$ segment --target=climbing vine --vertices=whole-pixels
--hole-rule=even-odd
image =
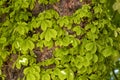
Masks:
[[[106,80],[110,78],[110,73],[114,68],[116,62],[118,61],[120,49],[119,38],[120,30],[118,20],[119,22],[119,0],[114,1],[102,0],[1,0],[0,3],[0,76],[2,80],[7,80],[5,79],[12,80],[12,79],[19,80]]]

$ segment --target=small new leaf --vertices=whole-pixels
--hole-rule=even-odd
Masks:
[[[48,41],[50,41],[52,38],[56,38],[57,35],[57,31],[53,29],[48,29],[46,32],[45,36],[45,40]]]
[[[112,55],[113,51],[114,50],[110,47],[106,47],[102,52],[102,53],[104,57],[108,57],[108,56]]]

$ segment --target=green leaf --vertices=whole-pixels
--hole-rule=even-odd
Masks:
[[[36,80],[35,76],[33,75],[35,74],[30,74],[29,72],[26,76],[26,80]]]
[[[116,12],[116,9],[120,14],[120,7],[119,9],[120,5],[120,2],[118,1],[117,1],[113,4],[113,8]]]
[[[118,50],[114,50],[112,55],[111,56],[112,61],[114,61],[115,62],[119,60],[120,56],[119,51]]]
[[[36,65],[32,67],[34,68],[36,72],[40,72],[40,67]]]
[[[20,7],[24,8],[28,8],[29,7],[29,3],[27,1],[23,1],[22,6]]]
[[[20,46],[20,48],[23,52],[23,54],[25,54],[24,51],[25,53],[28,49],[32,50],[34,48],[34,44],[31,40],[27,39],[23,40],[25,41],[20,42],[18,46]]]
[[[56,38],[57,35],[57,31],[53,29],[48,29],[46,32],[45,36],[45,40],[48,41],[50,41],[52,38]]]
[[[0,57],[4,60],[2,61],[6,61],[7,57],[7,56],[11,53],[5,50],[2,51],[1,49],[0,53]]]
[[[43,40],[39,40],[37,44],[37,48],[38,47],[42,48],[43,47],[44,41]]]
[[[28,64],[28,59],[24,57],[21,57],[18,62],[20,63],[18,64],[21,64],[25,66],[29,65]]]
[[[52,21],[48,20],[45,20],[41,22],[41,28],[44,32],[49,26],[51,29],[52,25]]]
[[[91,32],[94,33],[95,33],[97,29],[96,26],[92,26],[91,28]]]
[[[98,79],[98,75],[94,74],[92,74],[89,78],[91,79],[89,80],[94,80]]]
[[[86,73],[87,69],[87,67],[82,66],[84,67],[80,68],[80,74],[82,74]],[[87,79],[82,79],[85,80]]]
[[[41,28],[44,32],[46,30],[48,26],[46,22],[44,21],[42,21],[41,24]]]
[[[84,59],[83,65],[86,67],[90,66],[90,61],[88,59]]]
[[[40,80],[40,73],[36,71],[35,73],[34,71],[34,75],[36,79],[36,80]]]
[[[51,19],[53,17],[51,11],[52,10],[49,10],[45,12],[45,19]]]
[[[96,13],[101,13],[103,10],[101,5],[97,5],[99,6],[95,6],[94,9],[95,13],[98,14]]]
[[[94,45],[94,43],[92,42],[90,42],[86,44],[85,47],[87,51],[91,51],[93,49]]]
[[[78,57],[74,60],[75,66],[79,69],[81,69],[83,66],[84,58],[81,56],[76,56]]]
[[[106,3],[108,1],[106,0],[100,0],[100,3]]]
[[[112,47],[106,47],[102,52],[102,53],[104,57],[108,57],[108,56],[112,55],[113,51]]]
[[[51,80],[50,77],[51,76],[47,73],[43,74],[42,75],[42,79],[40,80]]]
[[[34,43],[30,40],[28,40],[26,41],[28,46],[30,47],[28,47],[31,51],[34,47]]]
[[[61,73],[57,76],[59,76],[60,80],[62,80],[66,79],[67,75],[67,72],[65,70],[61,70]]]
[[[15,62],[17,63],[15,64],[17,69],[20,69],[21,68],[21,64],[19,62]]]
[[[74,41],[72,40],[71,39],[69,36],[66,36],[64,37],[62,43],[63,41],[62,45],[67,46]],[[73,43],[73,45],[74,45],[74,44]]]
[[[66,69],[66,70],[68,73],[67,80],[74,80],[74,76],[75,78],[74,73],[71,69]]]
[[[35,4],[35,0],[31,0],[30,6],[30,10],[32,10],[33,9]]]
[[[1,37],[0,40],[0,44],[6,43],[6,37]]]
[[[44,39],[45,35],[45,32],[43,32],[40,34],[40,38],[43,39]]]
[[[61,27],[65,26],[63,25],[68,25],[69,23],[69,21],[67,17],[64,17],[60,18],[57,22],[60,26]]]
[[[87,52],[85,56],[88,61],[89,61],[93,58],[93,54],[92,54],[88,52],[88,54]]]
[[[95,53],[93,56],[93,61],[95,64],[98,60],[98,57]]]
[[[81,34],[81,30],[80,26],[76,26],[73,28],[73,32],[74,30],[78,36],[79,35]]]
[[[58,68],[57,67],[54,71],[54,75],[58,76],[60,80],[65,80],[67,77],[67,72],[65,70],[61,70]]]
[[[68,50],[60,49],[56,49],[55,51],[55,55],[54,53],[55,57],[61,57],[67,55],[68,55]]]
[[[71,42],[73,46],[74,47],[78,46],[80,42],[80,40],[74,38],[70,40],[72,41]]]
[[[49,41],[44,41],[44,45],[48,47],[49,48],[53,47],[53,41],[51,40]]]
[[[30,67],[28,67],[24,69],[23,73],[26,75],[29,73]]]
[[[23,39],[21,38],[17,38],[13,43],[12,45],[13,49],[15,48],[19,50],[21,50],[21,46],[23,42]]]
[[[25,31],[24,27],[20,26],[18,27],[17,28],[17,32],[22,35],[24,35]]]

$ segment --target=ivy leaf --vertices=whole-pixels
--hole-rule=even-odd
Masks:
[[[67,79],[70,80],[74,80],[74,72],[70,69],[66,69],[68,73],[68,75]]]
[[[90,65],[90,61],[88,59],[84,59],[83,65],[86,67],[88,67]]]
[[[44,32],[46,30],[48,26],[46,22],[44,21],[42,21],[41,24],[41,28]]]
[[[28,47],[31,51],[34,47],[34,43],[30,40],[25,41],[27,42],[29,47]]]
[[[73,40],[70,40],[72,39],[68,36],[65,36],[63,39],[63,43],[61,43],[65,46],[69,46],[68,45],[73,42]],[[73,43],[73,45],[74,45],[74,44]]]
[[[100,0],[101,3],[106,3],[108,1],[106,0]]]
[[[36,79],[36,80],[40,80],[40,73],[36,71],[35,73],[34,71],[34,75]]]
[[[73,46],[74,47],[75,47],[81,42],[77,39],[73,38],[73,40],[71,40],[71,42]]]
[[[31,66],[35,69],[36,72],[40,72],[40,67],[36,65],[35,66]]]
[[[108,57],[108,56],[112,55],[113,51],[114,50],[110,47],[106,47],[102,52],[102,53],[104,57]]]
[[[34,47],[34,43],[30,40],[26,39],[21,45],[21,49],[24,51],[27,51],[28,49],[32,50]]]
[[[98,75],[94,74],[92,74],[89,78],[91,79],[89,80],[94,80],[98,79]]]
[[[43,39],[44,39],[45,35],[45,32],[43,32],[40,34],[40,38]]]
[[[30,10],[32,10],[33,9],[35,4],[35,0],[31,0],[30,6]]]
[[[29,74],[31,73],[27,74],[26,79],[27,80],[36,80],[36,79],[34,74]]]
[[[67,76],[67,72],[65,70],[61,70],[58,74],[58,75],[60,79],[61,80],[65,80]]]
[[[67,77],[67,71],[65,70],[61,70],[57,68],[54,70],[54,74],[59,77],[60,80],[65,80]]]
[[[21,64],[25,66],[29,65],[28,64],[28,59],[26,57],[22,57],[18,60],[19,64]]]
[[[21,46],[23,42],[24,42],[22,38],[15,38],[17,39],[13,42],[12,47],[17,49],[20,50],[21,50]]]
[[[93,58],[93,54],[92,54],[88,52],[88,54],[87,52],[85,56],[88,61],[89,61]]]
[[[23,1],[23,3],[21,7],[24,8],[28,8],[29,7],[29,3],[27,1]]]
[[[49,41],[53,38],[56,38],[57,34],[56,30],[52,29],[48,29],[46,32],[45,36],[45,40],[48,41]]]
[[[6,38],[5,37],[1,37],[0,40],[1,45],[2,44],[6,42]]]
[[[96,7],[95,5],[94,10],[96,14],[98,13],[101,13],[103,10],[101,5],[97,6]]]
[[[48,47],[49,48],[53,47],[53,41],[51,40],[49,41],[44,41],[44,45]]]
[[[79,34],[80,36],[81,32],[80,26],[77,26],[73,28],[73,32],[74,30],[78,36]]]
[[[91,31],[93,33],[95,33],[97,29],[96,26],[92,26]]]
[[[0,53],[0,57],[4,60],[2,61],[6,61],[7,56],[11,53],[5,50],[1,50]]]
[[[69,23],[69,21],[67,17],[64,17],[60,18],[57,22],[60,26],[61,27],[65,26],[63,25],[68,25]]]
[[[95,64],[98,60],[98,57],[95,53],[93,56],[93,61]]]
[[[93,49],[94,45],[94,43],[92,42],[88,43],[85,45],[85,47],[87,51],[91,51]]]
[[[53,17],[51,11],[52,10],[47,10],[49,11],[46,11],[45,15],[45,19],[51,19]]]
[[[43,47],[44,41],[43,40],[39,40],[37,44],[37,48],[38,47],[42,48]]]
[[[119,51],[118,50],[114,50],[112,56],[111,57],[112,61],[117,62],[119,60],[120,56]]]
[[[17,32],[22,35],[24,35],[25,31],[24,27],[20,26],[18,27],[17,28]]]
[[[40,80],[51,80],[50,77],[51,76],[47,73],[43,74],[42,75],[42,79]]]
[[[81,56],[77,56],[76,60],[74,60],[75,66],[79,69],[81,69],[83,66],[82,62],[83,63],[84,62],[84,58]]]
[[[45,20],[41,22],[41,28],[44,32],[47,28],[48,27],[52,27],[52,21],[48,20]]]

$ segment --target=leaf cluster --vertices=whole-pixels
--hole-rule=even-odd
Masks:
[[[120,30],[117,25],[112,20],[111,14],[108,7],[106,5],[106,0],[92,0],[92,4],[86,4],[82,5],[82,7],[77,9],[72,15],[68,16],[60,16],[57,11],[53,9],[45,10],[37,15],[37,17],[33,16],[33,14],[28,10],[32,10],[34,8],[36,0],[1,0],[0,3],[0,59],[0,67],[1,71],[4,64],[4,62],[6,62],[11,54],[17,54],[18,56],[17,60],[14,63],[13,68],[21,69],[22,67],[24,68],[23,72],[24,76],[21,80],[106,80],[110,74],[109,74],[111,70],[111,66],[116,62],[116,57],[117,55],[119,59],[120,46],[119,43],[120,36],[119,38]],[[48,4],[52,4],[60,0],[38,0],[38,3],[47,5]],[[118,10],[119,13],[118,4],[118,0],[117,1],[113,6],[114,10]],[[36,53],[34,50],[38,48],[39,49]],[[52,54],[52,58],[48,56]],[[2,75],[5,73],[1,73],[0,75]],[[1,16],[6,15],[3,17]]]

